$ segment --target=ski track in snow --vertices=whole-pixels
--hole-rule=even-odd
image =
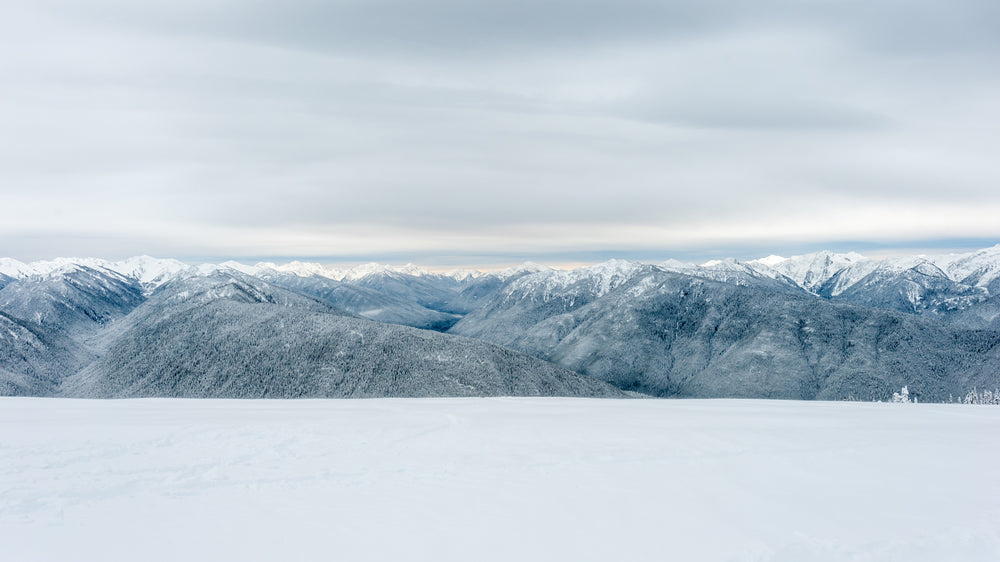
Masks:
[[[0,398],[0,536],[5,560],[700,560],[793,561],[816,560],[1000,560],[999,449],[993,444],[1000,431],[1000,408],[985,406],[705,400],[477,399],[242,401],[155,399],[108,401]]]

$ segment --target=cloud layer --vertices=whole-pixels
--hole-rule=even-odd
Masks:
[[[0,254],[30,259],[73,252],[108,256],[141,253],[199,256],[531,255],[603,250],[661,252],[701,246],[950,238],[1000,238],[1000,168],[994,162],[1000,134],[1000,77],[1000,4],[986,1],[926,2],[643,1],[501,2],[430,1],[134,2],[99,0],[89,3],[42,1],[10,9],[0,24],[0,69]]]

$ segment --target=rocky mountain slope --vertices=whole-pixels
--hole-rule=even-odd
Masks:
[[[1000,387],[998,340],[1000,332],[1000,246],[962,254],[871,259],[855,254],[818,253],[788,258],[773,256],[751,261],[717,260],[699,265],[674,261],[651,264],[617,260],[569,271],[528,264],[496,272],[456,271],[440,273],[413,266],[364,265],[340,269],[313,263],[191,265],[143,256],[120,261],[66,258],[30,263],[0,258],[0,394],[115,396],[355,396],[540,394],[601,395],[617,392],[601,383],[662,396],[703,396],[880,399],[905,385],[923,400],[943,400],[976,388]]]
[[[651,267],[608,263],[574,273],[575,282],[567,285],[559,276],[538,274],[520,279],[500,292],[491,302],[462,319],[450,332],[490,341],[540,357],[623,388],[664,396],[725,396],[810,399],[883,399],[907,383],[926,399],[941,400],[975,387],[1000,385],[1000,334],[994,331],[970,331],[900,312],[833,302],[805,293],[795,294],[772,287],[723,283]]]
[[[33,298],[11,301],[18,312],[39,302],[40,312],[23,321],[5,312],[0,318],[0,391],[4,394],[49,395],[103,398],[150,396],[236,398],[358,397],[395,396],[624,396],[618,389],[537,359],[476,340],[366,320],[311,297],[235,271],[188,272],[172,279],[143,300],[139,288],[98,270],[84,267],[28,278],[18,291]],[[58,323],[72,328],[72,334],[63,334]]]

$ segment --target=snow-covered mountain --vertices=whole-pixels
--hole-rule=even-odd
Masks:
[[[392,265],[369,263],[347,268],[341,268],[315,263],[296,261],[285,264],[263,262],[248,264],[235,261],[190,265],[177,260],[139,256],[119,261],[111,261],[94,258],[62,258],[26,263],[8,258],[0,258],[0,291],[9,285],[17,285],[21,289],[9,288],[9,292],[20,291],[31,285],[58,283],[73,271],[82,268],[128,284],[135,283],[145,296],[151,294],[164,284],[174,279],[209,276],[235,272],[260,278],[323,300],[334,306],[373,320],[443,331],[506,283],[527,274],[551,268],[530,263],[496,272],[459,269],[438,273],[412,264]],[[60,300],[54,293],[44,298]],[[7,299],[27,302],[24,297]]]
[[[581,301],[599,298],[628,281],[643,270],[649,270],[651,266],[624,260],[611,260],[594,265],[570,270],[539,270],[522,276],[511,283],[503,290],[503,297],[506,301],[514,295],[523,295],[545,302],[555,299],[574,301]]]
[[[326,265],[313,262],[292,261],[286,264],[278,264],[271,262],[260,262],[251,267],[244,267],[243,272],[270,270],[302,277],[310,277],[317,276],[340,281],[357,281],[369,276],[374,276],[395,273],[416,277],[435,276],[447,277],[459,281],[482,275],[480,271],[467,269],[456,269],[440,273],[436,273],[411,263],[403,265],[390,265],[375,263],[368,263],[346,268]]]
[[[0,258],[0,274],[16,279],[50,276],[77,268],[87,268],[92,270],[112,272],[123,277],[134,280],[149,289],[153,289],[172,278],[181,272],[190,269],[190,265],[174,259],[159,259],[148,256],[138,256],[115,262],[94,258],[60,258],[25,263],[9,258]]]
[[[838,254],[824,251],[811,254],[783,258],[776,256],[770,256],[748,262],[748,266],[756,268],[778,272],[808,291],[813,292],[835,274],[853,264],[866,261],[862,255],[855,253]]]
[[[384,315],[362,310],[381,319],[405,323],[415,318],[393,318],[390,313],[420,309],[420,305],[358,285],[351,285],[320,277],[299,277],[263,268],[248,268],[236,262],[192,267],[172,260],[135,259],[112,263],[101,260],[53,260],[17,268],[23,275],[0,288],[0,395],[51,395],[101,397],[150,396],[230,397],[469,396],[509,395],[624,396],[618,389],[537,359],[481,341],[366,320],[336,305],[354,295],[389,309]],[[358,282],[373,283],[380,280],[399,294],[406,288],[413,299],[441,299],[439,282],[457,285],[455,278],[430,275],[420,278],[391,270],[364,275]],[[458,317],[423,308],[425,313],[449,318],[436,327],[443,331]],[[336,285],[327,294],[308,284],[320,281]],[[296,278],[307,285],[279,284]]]
[[[863,262],[849,266],[836,274],[817,289],[817,293],[824,297],[867,306],[920,314],[925,313],[944,314],[965,310],[985,300],[990,295],[987,289],[963,284],[949,277],[947,273],[931,261],[920,257],[900,259]]]
[[[624,396],[610,386],[534,358],[479,341],[361,319],[332,308],[303,295],[237,272],[218,272],[208,276],[179,278],[166,284],[126,318],[103,333],[98,347],[99,357],[59,384],[59,393],[66,396],[107,397],[171,396],[176,397],[260,398],[424,396]]]
[[[623,388],[662,396],[791,398],[804,399],[887,399],[894,387],[910,384],[926,399],[943,400],[967,387],[1000,384],[995,365],[1000,363],[1000,333],[970,332],[930,319],[872,307],[862,307],[823,299],[802,291],[793,292],[770,285],[725,283],[648,266],[627,268],[618,264],[614,271],[631,271],[609,290],[602,275],[575,275],[576,283],[561,283],[565,274],[532,274],[505,288],[490,301],[463,318],[449,332],[494,342],[556,363]]]
[[[255,361],[272,369],[321,369],[309,356],[340,362],[318,338],[349,339],[338,326],[361,322],[355,329],[381,345],[379,354],[397,354],[394,341],[425,341],[392,324],[471,337],[513,349],[628,390],[683,396],[880,397],[906,383],[926,398],[941,398],[947,392],[964,393],[974,386],[1000,384],[994,365],[1000,364],[1000,245],[971,253],[879,259],[825,252],[787,258],[774,256],[748,261],[725,259],[696,264],[671,260],[653,264],[618,259],[565,271],[531,263],[496,271],[455,270],[443,273],[412,265],[365,264],[345,269],[307,262],[246,264],[234,261],[195,265],[143,256],[117,261],[67,257],[29,263],[0,258],[0,310],[5,328],[0,333],[0,393],[54,393],[67,376],[114,377],[114,364],[141,378],[143,370],[173,377],[155,365],[167,357],[124,345],[129,336],[151,346],[170,341],[181,362],[185,346],[202,354],[193,367],[230,378],[238,373],[209,363],[220,360],[262,374],[236,354],[213,354],[233,340]],[[451,338],[445,358],[475,372],[477,354],[495,355],[485,348]],[[162,384],[135,380],[112,394],[167,393]],[[410,361],[451,374],[435,362],[403,354],[391,361]],[[428,392],[461,393],[453,383],[427,384]],[[307,395],[368,395],[359,391],[320,391],[313,385]],[[180,306],[191,314],[170,325],[163,322]],[[447,375],[483,392],[494,386]],[[279,347],[307,355],[302,361],[289,359]],[[107,352],[120,343],[117,359],[113,365]],[[566,388],[535,381],[530,388]],[[298,395],[286,388],[266,395]],[[385,367],[399,371],[404,363],[388,362]],[[224,396],[223,382],[213,392]]]
[[[116,262],[109,263],[105,267],[120,274],[137,281],[144,287],[152,289],[157,287],[168,281],[181,272],[189,268],[190,266],[178,260],[172,259],[159,259],[148,256],[139,256]]]
[[[313,297],[334,307],[371,320],[420,328],[442,331],[446,330],[460,319],[459,315],[427,307],[417,302],[411,294],[396,294],[383,287],[379,290],[353,283],[340,281],[320,276],[311,276],[307,277],[273,271],[260,273],[258,277],[283,288]]]
[[[971,327],[990,327],[1000,309],[1000,245],[987,249],[961,254],[904,256],[881,259],[870,259],[855,253],[840,254],[824,252],[786,258],[771,257],[746,263],[760,271],[778,271],[807,291],[827,299],[917,314],[930,314]]]
[[[1000,280],[1000,244],[990,248],[959,254],[925,255],[880,259],[867,258],[857,253],[836,253],[824,251],[790,257],[772,256],[743,262],[732,259],[720,259],[698,264],[670,260],[653,264],[662,269],[737,284],[754,279],[773,279],[785,283],[790,282],[813,293],[837,275],[836,283],[827,287],[827,292],[835,297],[874,272],[901,272],[926,262],[940,269],[947,279],[965,285],[997,290]],[[547,266],[529,262],[502,270],[485,272],[471,269],[456,269],[444,272],[434,272],[414,264],[396,265],[368,263],[350,267],[342,267],[310,262],[294,261],[283,264],[264,262],[249,264],[234,261],[194,266],[175,260],[140,256],[118,261],[111,261],[94,258],[61,258],[25,263],[9,258],[0,258],[0,275],[15,279],[47,274],[72,265],[112,271],[152,288],[193,267],[204,274],[223,269],[231,269],[255,276],[275,272],[305,277],[317,276],[340,281],[355,282],[367,277],[399,274],[411,277],[430,277],[447,278],[459,283],[486,277],[506,280],[544,271],[559,271]],[[612,260],[598,267],[607,270],[630,266],[628,261]],[[598,266],[586,266],[579,275],[593,275]]]
[[[258,271],[262,269],[267,270],[272,270],[283,273],[304,277],[319,276],[339,280],[344,277],[339,270],[332,269],[318,263],[295,261],[284,264],[277,264],[270,262],[260,262],[255,265],[252,270],[248,268],[244,270],[245,272]]]
[[[785,289],[798,288],[798,284],[777,270],[770,267],[762,261],[754,262],[742,262],[730,258],[722,260],[712,260],[699,265],[671,260],[657,264],[660,269],[731,284],[765,286],[778,289]]]
[[[35,273],[30,265],[11,258],[0,258],[0,275],[11,278],[16,279],[22,278]]]
[[[93,357],[61,330],[13,317],[0,310],[0,396],[43,396],[52,394],[67,374],[75,371],[79,366]]]
[[[105,268],[61,262],[58,266],[41,268],[35,271],[43,271],[7,284],[0,291],[0,310],[12,316],[41,325],[71,332],[80,329],[87,330],[94,326],[102,326],[126,315],[143,301],[142,288],[137,281]]]
[[[834,253],[826,251],[786,258],[775,256],[749,261],[746,264],[765,273],[769,270],[777,271],[808,291],[819,294],[822,290],[828,297],[837,297],[873,274],[885,278],[913,271],[932,277],[937,277],[968,287],[980,287],[995,295],[1000,289],[1000,244],[992,247],[967,253],[932,255],[917,255],[877,259],[867,258],[857,253]]]
[[[967,285],[985,288],[993,295],[1000,295],[1000,244],[992,247],[965,254],[950,254],[936,257],[933,261],[937,266],[946,271],[950,278]]]
[[[310,287],[335,304],[372,319],[420,327],[446,328],[461,316],[477,308],[504,287],[516,283],[545,283],[549,296],[580,297],[581,286],[602,295],[648,264],[618,260],[572,270],[559,270],[529,262],[499,271],[454,270],[441,274],[413,264],[393,265],[369,263],[347,268],[298,261],[282,264],[262,262],[251,265],[233,261],[192,266],[176,260],[141,256],[115,262],[92,258],[63,258],[27,263],[7,258],[0,259],[0,289],[14,281],[60,274],[75,267],[110,272],[138,283],[146,294],[175,277],[207,275],[222,271],[233,271],[300,287],[303,291]],[[987,327],[996,316],[991,312],[965,313],[976,307],[1000,309],[1000,249],[1000,245],[974,252],[933,256],[924,255],[872,260],[856,253],[819,252],[785,258],[773,255],[745,262],[732,259],[714,260],[699,265],[671,260],[654,264],[658,269],[731,284],[786,290],[801,289],[823,298],[918,314],[933,314],[957,320],[973,326]]]

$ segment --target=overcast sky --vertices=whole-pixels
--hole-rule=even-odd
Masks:
[[[503,0],[239,0],[117,0],[0,2],[0,255],[29,260],[61,255],[265,258],[374,259],[434,263],[538,258],[660,257],[917,246],[986,246],[1000,241],[1000,3],[996,0],[757,0]]]

